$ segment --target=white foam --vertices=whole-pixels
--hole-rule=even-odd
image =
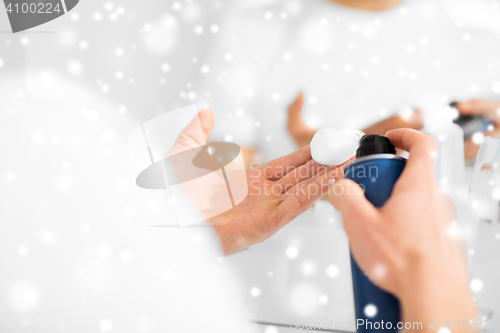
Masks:
[[[337,166],[342,164],[348,160],[356,154],[356,151],[359,146],[359,142],[363,134],[362,132],[350,129],[344,129],[338,130],[329,128],[325,128],[318,131],[313,138],[310,144],[312,157],[317,163],[330,166]]]

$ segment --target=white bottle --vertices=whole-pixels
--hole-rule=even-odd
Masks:
[[[453,196],[460,192],[464,191],[466,186],[465,181],[464,134],[463,130],[456,124],[452,122],[456,116],[450,106],[441,104],[439,105],[431,105],[425,107],[424,116],[424,132],[436,138],[439,144],[437,165],[436,170],[436,179],[448,196]]]

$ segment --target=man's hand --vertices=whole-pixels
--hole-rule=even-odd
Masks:
[[[468,271],[463,230],[457,223],[453,203],[444,193],[435,180],[435,167],[438,147],[436,141],[431,137],[407,128],[388,132],[387,136],[396,147],[411,152],[404,171],[395,185],[392,195],[382,208],[377,209],[366,199],[362,190],[355,182],[345,179],[338,181],[330,191],[329,200],[342,213],[345,229],[348,235],[353,256],[360,267],[375,284],[397,296],[402,303],[404,322],[420,321],[426,323],[430,319],[441,323],[464,320],[475,319],[479,316],[469,288]],[[476,332],[473,330],[464,330],[464,332]]]
[[[469,101],[457,103],[457,108],[461,114],[466,115],[481,115],[486,117],[491,120],[494,126],[494,130],[485,133],[485,137],[486,136],[496,137],[500,135],[500,102],[492,100],[471,100]],[[464,145],[465,151],[465,159],[467,160],[475,158],[479,149],[480,144],[473,142],[471,138],[470,138],[465,141]]]
[[[194,204],[199,214],[203,217],[209,216],[208,221],[213,227],[219,238],[225,254],[230,254],[247,248],[270,237],[286,224],[305,211],[327,193],[330,179],[338,179],[343,176],[342,167],[328,167],[318,164],[312,160],[309,145],[290,155],[282,157],[260,166],[256,166],[243,170],[226,170],[226,178],[231,179],[246,179],[247,184],[239,184],[239,187],[248,187],[248,195],[235,207],[215,217],[211,213],[218,204],[217,200],[222,196],[215,195],[211,202],[199,200],[200,191],[208,193],[222,193],[227,190],[224,181],[216,178],[223,176],[214,175],[212,179],[205,182],[203,188],[186,185],[185,192]],[[209,110],[202,110],[198,116],[203,132],[195,118],[183,131],[172,148],[169,152],[169,156],[194,148],[205,145],[213,127],[214,121],[213,113]],[[182,164],[173,164],[178,166],[182,170]],[[241,177],[242,172],[246,173],[246,177]]]
[[[318,164],[311,159],[310,147],[306,146],[291,155],[279,158],[263,165],[246,169],[249,191],[247,197],[238,205],[234,208],[209,220],[220,239],[224,253],[229,254],[245,249],[252,245],[263,241],[271,236],[284,226],[306,210],[327,193],[330,180],[342,178],[343,174],[342,167],[328,167]]]
[[[303,93],[300,93],[296,100],[288,107],[288,122],[287,127],[288,131],[298,148],[308,145],[317,131],[318,130],[306,124],[300,115],[303,107],[304,99]],[[414,112],[407,117],[398,115],[390,117],[362,130],[366,134],[376,134],[383,135],[390,130],[401,128],[410,128],[420,130],[423,126],[423,118],[421,110],[414,110]]]

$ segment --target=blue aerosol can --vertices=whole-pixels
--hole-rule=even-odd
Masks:
[[[366,198],[376,207],[382,207],[391,195],[393,187],[400,176],[406,164],[406,159],[396,155],[396,150],[387,137],[376,135],[366,135],[360,141],[360,146],[357,151],[355,160],[346,166],[345,177],[358,183],[364,190]],[[398,300],[391,294],[384,291],[371,282],[368,278],[360,269],[351,254],[351,264],[356,315],[359,333],[392,332],[398,332],[397,325],[400,320],[400,305]],[[383,320],[384,330],[379,326]]]

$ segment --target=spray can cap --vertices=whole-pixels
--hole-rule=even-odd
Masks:
[[[380,154],[396,154],[396,150],[394,146],[387,137],[378,135],[366,135],[361,138],[359,147],[357,150],[356,157],[358,158],[369,155]]]

